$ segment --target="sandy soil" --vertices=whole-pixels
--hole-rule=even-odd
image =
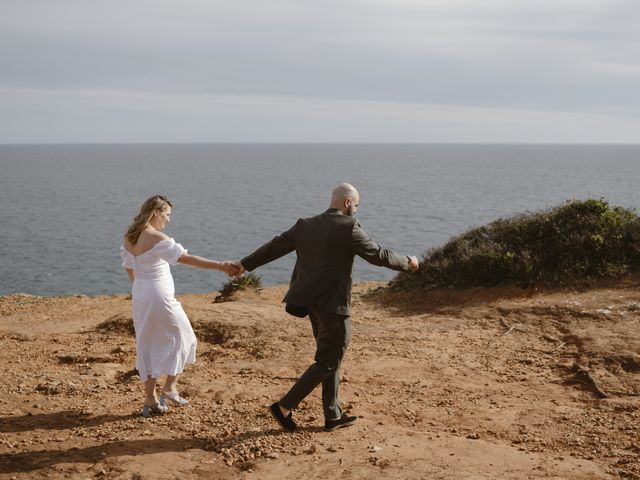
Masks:
[[[640,479],[640,278],[629,279],[579,290],[545,291],[514,289],[441,290],[419,295],[389,292],[373,282],[356,286],[354,298],[354,338],[344,364],[341,394],[344,406],[362,418],[353,426],[330,433],[324,432],[318,391],[314,392],[294,415],[303,428],[295,434],[281,432],[267,413],[267,406],[285,392],[313,358],[313,342],[308,321],[287,316],[280,303],[284,286],[241,295],[234,301],[213,304],[214,295],[179,296],[200,338],[198,362],[184,373],[181,388],[191,405],[148,420],[139,416],[143,391],[134,370],[135,346],[131,328],[130,301],[124,296],[44,298],[17,294],[0,298],[0,360],[5,369],[0,384],[0,478],[235,479],[532,479]]]

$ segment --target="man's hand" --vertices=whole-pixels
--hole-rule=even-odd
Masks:
[[[408,256],[409,262],[409,268],[410,268],[412,272],[416,272],[419,268],[420,265],[419,264],[418,258],[415,256]]]
[[[239,262],[231,261],[223,261],[225,262],[221,262],[221,269],[230,277],[235,277],[239,275],[238,270],[239,270],[237,264]]]
[[[244,274],[246,271],[244,267],[240,261],[235,261],[237,262],[233,262],[235,267],[235,272],[233,276],[236,278]]]

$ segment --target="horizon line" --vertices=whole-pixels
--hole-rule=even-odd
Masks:
[[[640,146],[640,142],[540,142],[420,142],[416,141],[398,142],[352,141],[213,141],[195,141],[189,142],[177,141],[173,142],[163,141],[156,142],[28,142],[0,142],[0,147],[9,146],[125,146],[178,145],[264,145],[375,145],[383,146],[416,145],[432,145],[451,146],[458,145],[481,146],[511,146],[515,145],[522,146]]]

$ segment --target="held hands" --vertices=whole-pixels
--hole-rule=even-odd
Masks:
[[[237,262],[233,262],[236,269],[236,273],[234,275],[236,278],[242,275],[246,272],[246,270],[240,261],[235,261]]]
[[[240,261],[233,261],[227,260],[229,261],[220,262],[220,270],[224,271],[229,277],[236,278],[244,274],[246,270]]]
[[[238,266],[239,264],[241,268],[240,262],[230,261],[225,261],[220,263],[220,269],[224,272],[230,277],[236,277],[242,274]],[[244,268],[241,269],[244,271]]]
[[[415,256],[408,256],[409,264],[409,268],[410,268],[412,272],[416,272],[419,268],[420,265],[419,264],[418,258]]]

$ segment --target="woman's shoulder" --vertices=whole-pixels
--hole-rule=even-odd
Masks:
[[[162,232],[155,230],[146,230],[141,233],[137,243],[136,244],[136,250],[139,250],[141,253],[145,253],[150,250],[154,248],[162,242],[170,242],[173,240],[171,238]]]
[[[172,240],[169,236],[162,232],[155,230],[157,231],[152,231],[148,232],[148,236],[145,239],[145,244],[147,248],[145,250],[154,248],[164,243],[161,242],[172,242]]]
[[[151,243],[157,243],[161,241],[167,240],[168,241],[172,239],[169,236],[162,232],[157,230],[153,230],[155,231],[149,231],[148,233],[147,240]]]

